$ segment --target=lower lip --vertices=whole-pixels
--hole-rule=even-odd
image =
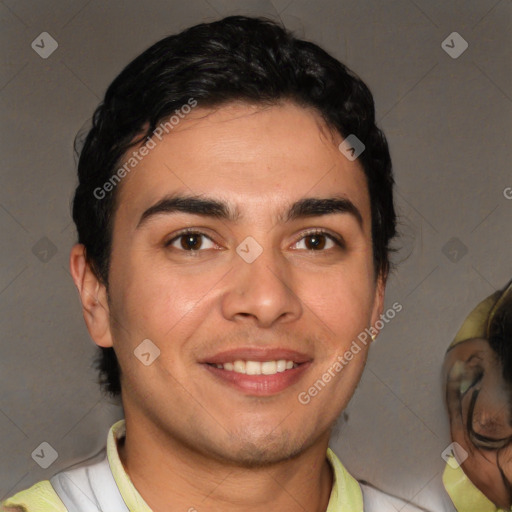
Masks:
[[[251,395],[260,396],[269,396],[278,393],[291,386],[299,380],[312,362],[300,363],[298,367],[271,375],[249,375],[225,370],[209,364],[203,364],[209,372],[219,379],[237,389]]]

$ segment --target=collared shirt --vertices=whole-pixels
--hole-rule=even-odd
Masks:
[[[67,512],[71,510],[81,511],[115,512],[104,508],[110,506],[108,502],[105,506],[105,496],[117,497],[120,507],[130,512],[153,512],[133,484],[120,459],[117,443],[126,433],[125,419],[121,419],[111,426],[108,434],[105,459],[99,463],[59,472],[50,480],[40,481],[28,489],[20,492],[3,502],[0,507],[1,512]],[[333,470],[333,484],[326,512],[359,512],[397,510],[392,504],[405,504],[406,503],[374,489],[364,486],[366,499],[374,505],[363,510],[363,495],[360,484],[349,474],[333,451],[328,447],[326,456]],[[64,504],[59,495],[67,502],[69,508]],[[406,510],[420,510],[413,507]]]

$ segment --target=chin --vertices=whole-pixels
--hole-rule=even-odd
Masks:
[[[249,468],[267,467],[283,461],[297,457],[303,451],[307,448],[302,439],[292,437],[288,431],[281,431],[277,432],[274,430],[255,439],[254,433],[241,433],[234,435],[228,446],[219,454],[222,459],[230,462],[238,466]]]
[[[231,452],[227,459],[238,466],[246,468],[265,468],[293,458],[299,455],[302,451],[301,447],[292,448],[288,446],[284,446],[279,449],[275,447],[267,447],[256,445],[248,444],[235,452]]]

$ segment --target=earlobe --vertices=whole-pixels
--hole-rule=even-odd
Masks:
[[[107,298],[106,288],[99,280],[86,259],[85,245],[81,244],[75,244],[72,248],[70,254],[70,271],[79,294],[84,318],[87,328],[92,339],[98,346],[109,347],[113,346],[110,328],[110,315]]]

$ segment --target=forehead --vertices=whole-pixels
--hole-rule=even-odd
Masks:
[[[154,145],[120,184],[117,215],[129,215],[135,223],[135,216],[164,195],[175,192],[213,196],[235,205],[237,211],[255,219],[254,213],[279,207],[306,196],[343,195],[356,203],[364,216],[369,214],[369,203],[366,180],[359,161],[350,161],[339,151],[338,146],[343,139],[337,132],[329,129],[317,111],[286,102],[275,106],[250,105],[245,103],[233,103],[212,109],[203,108],[199,105],[188,114],[183,116],[161,140],[153,136]],[[125,156],[130,157],[135,148]]]

